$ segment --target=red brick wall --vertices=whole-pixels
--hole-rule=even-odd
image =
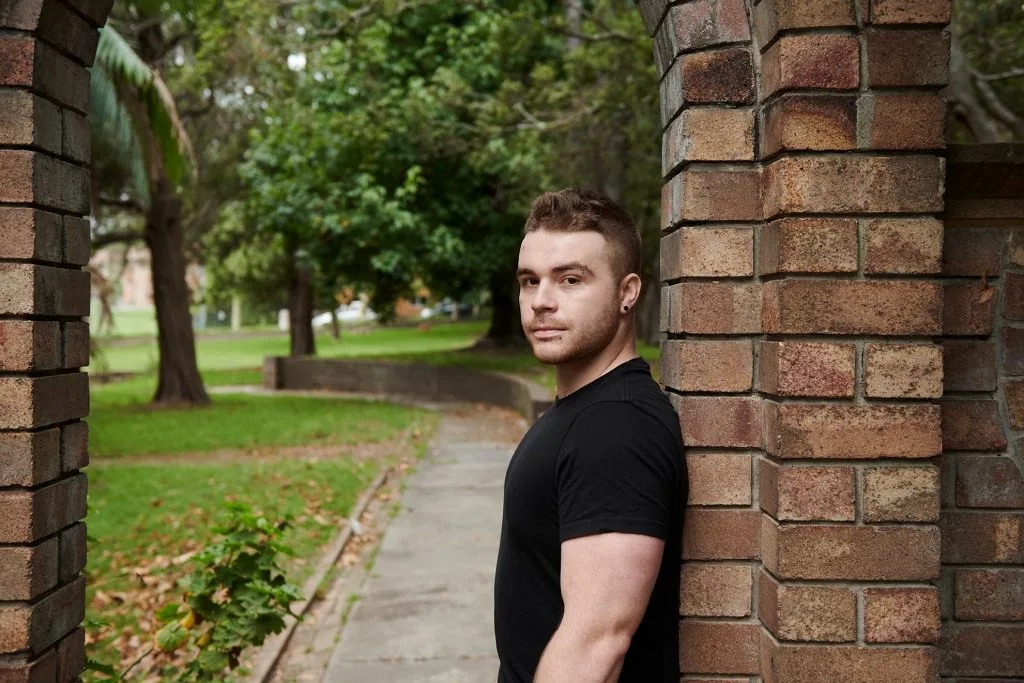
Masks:
[[[639,9],[652,36],[661,82],[664,133],[662,213],[663,332],[662,377],[680,414],[691,475],[691,495],[684,541],[680,664],[684,680],[812,682],[933,681],[939,678],[940,590],[940,462],[942,427],[944,305],[942,272],[945,108],[938,92],[947,80],[949,1],[845,0],[693,0],[677,3],[641,0]]]
[[[88,363],[88,340],[89,276],[81,269],[90,256],[89,207],[90,132],[86,118],[89,89],[88,71],[99,39],[96,27],[104,22],[111,0],[7,0],[0,5],[0,681],[66,682],[76,678],[84,665],[83,635],[85,546],[86,478],[80,471],[87,463],[87,425],[79,420],[89,412],[88,377],[78,369]]]
[[[942,344],[945,366],[943,411],[942,590],[943,616],[941,674],[961,680],[1001,677],[1024,678],[1024,452],[1024,296],[1024,145],[950,147],[943,267],[947,290],[946,315],[951,325]]]

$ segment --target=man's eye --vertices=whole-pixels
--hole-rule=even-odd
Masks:
[[[580,279],[574,276],[569,276],[564,279],[564,282],[569,285],[574,285],[579,283]]]

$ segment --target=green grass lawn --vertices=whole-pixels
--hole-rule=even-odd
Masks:
[[[147,405],[154,388],[154,378],[147,376],[94,387],[91,393],[90,434],[90,452],[95,459],[130,455],[163,454],[245,448],[293,446],[307,444],[353,444],[379,441],[409,427],[416,413],[390,403],[353,400],[341,400],[312,397],[215,394],[211,406],[153,409]]]
[[[317,354],[322,357],[352,357],[447,351],[471,346],[486,330],[487,322],[439,323],[424,330],[413,327],[388,327],[372,328],[367,332],[345,331],[338,341],[327,334],[317,336]],[[287,355],[289,342],[287,334],[269,334],[265,336],[241,337],[202,336],[196,341],[198,364],[203,371],[212,370],[262,367],[264,357],[272,355]],[[102,358],[89,369],[111,372],[154,372],[158,365],[158,352],[155,340],[123,340],[113,344],[103,344]]]

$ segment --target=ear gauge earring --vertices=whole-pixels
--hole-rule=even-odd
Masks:
[[[629,308],[628,304],[623,307],[623,311],[626,312],[628,312]]]

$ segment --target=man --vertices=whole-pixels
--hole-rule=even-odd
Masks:
[[[543,195],[533,203],[521,247],[518,272],[522,324],[538,360],[556,366],[557,399],[528,432],[510,461],[506,476],[502,527],[495,579],[495,632],[500,665],[498,683],[679,683],[678,630],[682,521],[688,486],[678,417],[636,351],[632,316],[641,290],[641,241],[632,220],[621,207],[596,192],[568,189]]]

